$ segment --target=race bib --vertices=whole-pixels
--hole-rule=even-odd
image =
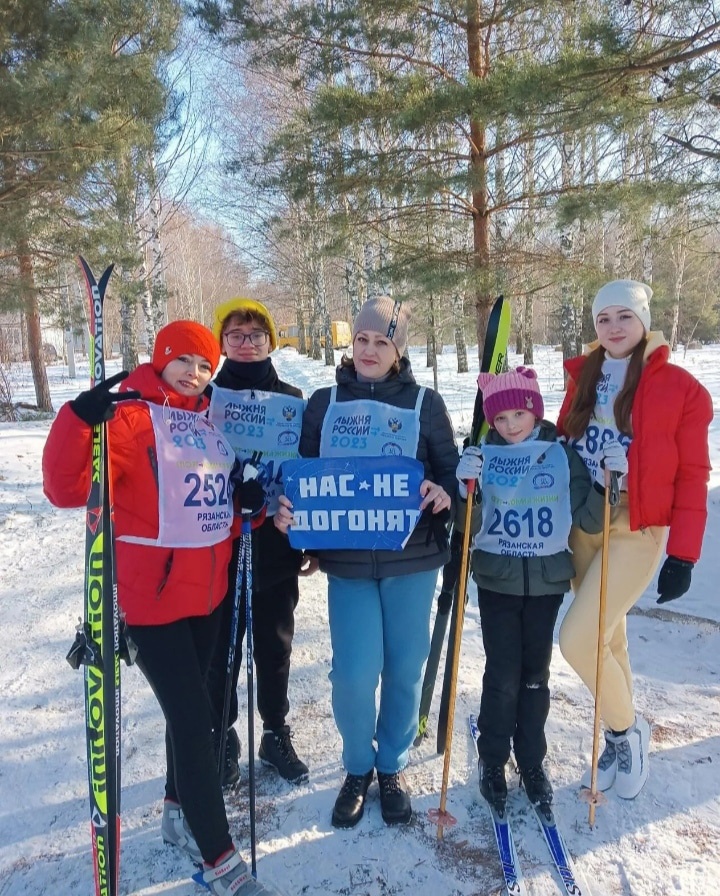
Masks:
[[[562,446],[558,443],[533,440],[511,445],[483,445],[482,451],[484,460],[481,477],[482,497],[482,526],[474,541],[474,547],[495,554],[523,557],[548,556],[568,549],[568,537],[572,521],[569,488],[570,477],[568,459]]]
[[[596,403],[592,419],[581,437],[568,440],[568,445],[578,452],[594,480],[604,486],[604,471],[600,464],[602,457],[601,447],[608,441],[615,439],[625,448],[626,454],[632,440],[630,436],[620,433],[615,421],[614,404],[617,396],[624,384],[628,363],[627,359],[616,359],[606,358],[603,363],[601,376],[596,387]],[[621,477],[620,489],[626,490],[626,477]]]
[[[205,417],[198,413],[147,403],[155,438],[157,468],[159,529],[157,539],[149,539],[128,535],[119,537],[122,541],[176,548],[206,547],[221,542],[229,535],[233,520],[233,512],[229,476],[235,460],[231,446]]]
[[[337,388],[333,387],[321,430],[320,457],[344,457],[362,455],[416,457],[419,440],[419,416],[425,388],[419,389],[414,409],[403,409],[378,401],[368,399],[338,402],[336,398]]]
[[[258,468],[258,477],[268,497],[268,516],[274,515],[278,506],[278,496],[283,491],[280,469],[283,462],[297,457],[304,409],[307,404],[303,399],[279,393],[248,390],[229,390],[213,385],[209,417],[231,445],[237,458]]]

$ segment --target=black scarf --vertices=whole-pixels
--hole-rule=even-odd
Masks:
[[[242,390],[276,391],[279,378],[270,358],[269,357],[261,361],[255,362],[238,362],[226,358],[214,381],[219,387],[237,391]]]

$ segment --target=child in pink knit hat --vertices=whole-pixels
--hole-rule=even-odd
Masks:
[[[497,375],[482,372],[478,379],[485,417],[491,427],[479,446],[467,446],[457,468],[461,496],[469,480],[477,481],[476,499],[481,505],[481,518],[472,544],[472,571],[477,587],[486,660],[478,721],[478,749],[481,793],[495,811],[503,816],[507,795],[505,769],[512,747],[523,785],[531,802],[549,807],[554,793],[542,764],[548,749],[544,730],[550,704],[549,675],[555,621],[565,593],[569,590],[574,571],[568,539],[572,524],[594,533],[602,530],[603,498],[576,452],[558,440],[555,425],[543,419],[544,406],[535,371],[522,367]]]

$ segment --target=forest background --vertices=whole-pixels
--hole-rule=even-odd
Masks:
[[[331,321],[350,320],[366,297],[386,293],[408,302],[413,314],[412,343],[426,345],[428,367],[446,343],[455,343],[459,373],[467,370],[466,340],[482,347],[488,310],[501,291],[513,301],[513,348],[532,364],[533,343],[557,344],[568,357],[590,337],[589,305],[599,284],[627,276],[653,284],[653,322],[676,347],[719,340],[720,10],[712,0],[575,0],[567,2],[508,0],[316,0],[6,0],[0,11],[0,403],[6,416],[15,414],[8,366],[30,359],[38,409],[53,410],[45,365],[59,353],[69,365],[86,340],[85,303],[73,257],[81,252],[98,272],[108,263],[117,265],[109,292],[106,343],[130,370],[165,321],[187,316],[210,324],[216,304],[241,293],[266,301],[281,326],[297,326],[299,350],[333,365]]]

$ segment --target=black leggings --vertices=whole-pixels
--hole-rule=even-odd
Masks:
[[[544,730],[550,707],[549,675],[555,622],[564,595],[517,596],[478,589],[482,634],[486,658],[480,709],[478,749],[480,756],[487,765],[504,765],[510,756],[511,740],[518,765],[522,770],[542,763],[548,749]]]
[[[166,722],[166,744],[167,764],[166,797],[180,804],[205,862],[213,863],[232,846],[215,756],[211,714],[206,685],[207,670],[212,656],[222,614],[221,605],[211,615],[186,618],[169,624],[150,626],[129,626],[129,632],[138,649],[137,664],[147,679],[162,709]]]

